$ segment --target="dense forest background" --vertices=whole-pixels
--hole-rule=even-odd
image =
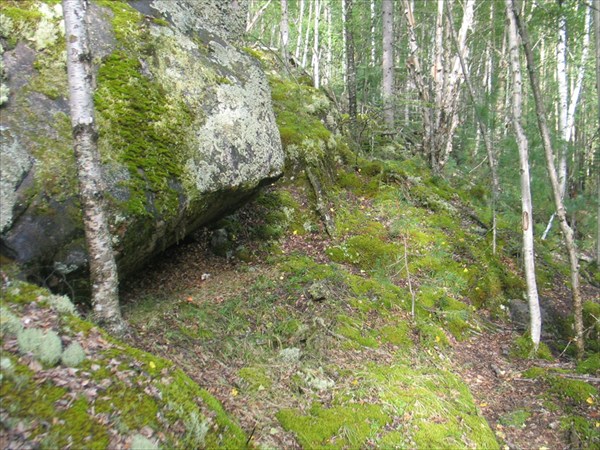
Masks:
[[[382,144],[394,142],[414,153],[422,154],[439,173],[470,190],[474,198],[482,201],[491,200],[491,186],[498,185],[497,211],[500,229],[516,228],[521,221],[518,149],[511,128],[512,75],[509,60],[508,28],[504,1],[463,1],[443,0],[399,1],[251,0],[247,29],[248,41],[288,56],[288,65],[302,68],[316,86],[324,88],[345,112],[362,151],[370,154]],[[593,6],[589,2],[567,1],[522,2],[522,14],[529,31],[554,145],[557,150],[557,163],[570,223],[575,230],[579,246],[588,259],[593,257],[597,240],[598,168],[599,149],[598,110],[592,19]],[[530,144],[531,191],[533,196],[535,236],[557,242],[560,238],[558,224],[549,225],[555,210],[541,141],[536,123],[535,106],[529,83],[523,82],[523,122]],[[497,181],[493,181],[489,161],[490,155],[497,167]],[[460,64],[458,48],[466,64],[466,78]],[[490,148],[487,152],[482,133],[488,133]],[[353,58],[349,58],[348,49],[353,47]]]

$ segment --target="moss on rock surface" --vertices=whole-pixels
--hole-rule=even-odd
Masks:
[[[283,169],[283,154],[270,99],[268,80],[254,59],[203,29],[199,12],[186,0],[167,2],[155,0],[148,3],[100,0],[92,2],[88,12],[97,88],[95,95],[100,150],[108,192],[110,222],[120,271],[123,276],[142,266],[148,259],[196,229],[240,205],[260,187],[276,179]],[[34,276],[46,278],[53,270],[72,285],[86,275],[85,248],[77,198],[77,183],[68,113],[64,33],[61,28],[62,10],[58,1],[8,1],[0,33],[12,42],[5,51],[7,82],[10,93],[0,120],[2,141],[12,148],[11,167],[2,171],[2,251],[25,267]]]
[[[244,448],[247,438],[236,422],[227,415],[217,400],[187,377],[169,361],[130,347],[110,337],[102,330],[64,310],[60,314],[51,305],[52,294],[24,283],[13,281],[3,288],[3,306],[32,330],[49,329],[59,341],[74,343],[83,340],[87,358],[82,362],[78,356],[78,369],[72,369],[68,360],[53,368],[39,366],[34,358],[36,350],[19,354],[16,334],[11,332],[3,333],[1,341],[3,357],[0,367],[4,443],[10,446],[31,445],[43,448],[124,448],[132,435],[141,432],[151,437],[162,448],[198,448],[209,447]]]

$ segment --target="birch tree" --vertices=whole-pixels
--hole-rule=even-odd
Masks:
[[[288,51],[289,32],[288,9],[288,0],[281,0],[281,22],[280,26],[281,36],[281,45],[282,57],[285,65],[287,66],[289,62]]]
[[[508,38],[510,57],[510,64],[512,72],[512,120],[519,153],[522,209],[522,224],[523,258],[530,318],[530,329],[531,339],[536,350],[539,346],[541,334],[541,317],[535,272],[532,205],[529,168],[528,143],[527,137],[522,126],[522,105],[523,101],[522,90],[522,80],[518,39],[516,23],[512,8],[512,0],[505,0],[508,23]]]
[[[86,19],[88,4],[87,0],[62,0],[66,36],[69,101],[80,198],[83,214],[84,227],[89,257],[93,312],[94,319],[113,333],[120,334],[125,330],[125,324],[120,314],[118,291],[118,275],[104,203],[105,186],[102,177],[101,165],[97,144],[97,134],[95,122],[92,83],[92,57],[90,52]]]
[[[320,50],[319,39],[320,35],[319,30],[321,4],[320,0],[315,0],[314,10],[315,10],[314,22],[313,41],[312,67],[313,69],[313,81],[314,87],[318,89],[320,86]]]
[[[596,90],[597,98],[598,128],[600,131],[600,0],[593,0],[592,8],[594,15],[595,52],[596,74]],[[597,203],[598,201],[597,219],[596,264],[600,267],[600,170],[598,170],[596,178],[597,180]],[[596,160],[596,166],[600,168],[600,162]]]
[[[566,13],[561,1],[560,14],[558,20],[558,41],[556,49],[557,61],[556,67],[558,90],[558,129],[561,140],[561,144],[559,148],[558,167],[558,173],[561,196],[564,201],[568,177],[568,146],[573,143],[575,133],[575,117],[582,89],[589,50],[591,19],[591,8],[586,6],[585,21],[581,57],[575,80],[571,80],[569,74],[571,72],[568,60],[568,34]],[[555,213],[553,213],[541,238],[546,239],[555,218]]]
[[[394,31],[394,19],[393,15],[394,9],[394,5],[393,0],[383,0],[382,6],[383,26],[383,35],[382,46],[383,50],[382,61],[382,72],[383,70],[382,87],[383,111],[386,128],[391,131],[394,126]]]
[[[345,19],[346,55],[347,59],[346,68],[346,84],[348,91],[348,108],[353,134],[356,130],[357,112],[357,96],[356,71],[354,53],[354,39],[352,18],[353,6],[353,0],[346,0],[345,7]]]
[[[547,123],[545,107],[542,97],[531,45],[526,25],[521,17],[519,8],[515,0],[506,0],[508,6],[512,7],[513,16],[518,28],[526,58],[527,68],[535,105],[537,122],[544,150],[547,170],[551,185],[556,212],[560,225],[565,246],[567,250],[570,266],[575,328],[575,341],[578,359],[582,359],[584,352],[583,322],[582,303],[580,288],[578,253],[573,230],[567,222],[566,212],[561,194],[560,184],[555,164],[555,154],[551,141],[549,128]]]

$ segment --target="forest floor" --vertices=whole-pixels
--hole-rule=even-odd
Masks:
[[[183,368],[187,374],[217,397],[247,432],[252,443],[283,448],[299,448],[304,445],[292,434],[282,429],[274,416],[282,408],[291,407],[308,408],[295,401],[286,401],[286,390],[291,388],[295,369],[282,365],[257,374],[258,379],[265,374],[276,386],[270,387],[271,381],[264,382],[264,386],[240,377],[241,370],[256,358],[257,366],[264,367],[266,361],[260,356],[244,354],[237,360],[240,349],[230,349],[226,355],[222,346],[210,344],[212,335],[203,340],[199,324],[192,334],[189,329],[200,316],[190,313],[190,307],[201,309],[200,303],[212,302],[223,313],[223,306],[234,299],[243,297],[263,278],[274,282],[259,284],[266,294],[275,293],[287,281],[277,265],[269,262],[251,262],[231,261],[214,255],[208,248],[208,242],[201,240],[182,244],[171,249],[137,278],[129,281],[124,289],[126,317],[132,325],[132,345],[171,359]],[[481,413],[488,422],[502,448],[511,449],[556,449],[581,448],[579,429],[568,420],[575,414],[584,419],[595,433],[597,444],[600,415],[596,397],[590,396],[584,406],[563,398],[553,387],[550,377],[528,377],[523,375],[530,369],[576,378],[574,361],[564,356],[548,361],[515,358],[510,355],[510,349],[519,334],[509,323],[484,319],[485,326],[465,340],[458,341],[450,336],[450,346],[443,350],[449,370],[460,377],[468,386]],[[332,358],[322,362],[324,367],[331,362],[356,374],[353,383],[361,380],[360,369],[364,364],[389,365],[397,348],[380,347],[365,357],[365,353],[355,350],[322,352],[320,358]],[[307,236],[288,235],[279,242],[283,254],[300,252],[317,260],[323,260],[326,239],[311,234]],[[239,337],[236,345],[243,347],[257,329],[278,325],[271,322],[282,318],[258,313],[256,318],[270,323],[241,324],[238,329],[233,320],[228,323],[228,333]],[[588,286],[584,292],[587,300],[600,298],[600,291]],[[600,379],[582,374],[579,378],[598,388]],[[544,293],[550,298],[563,296],[561,285],[557,285],[555,290]],[[361,442],[360,447],[383,447],[382,441]],[[411,448],[418,444],[405,441],[396,448]],[[278,350],[286,345],[264,344]],[[256,347],[249,346],[246,352],[256,352]],[[306,299],[300,298],[295,301],[297,306]],[[322,394],[318,394],[321,401],[327,403]],[[337,341],[341,336],[330,332]],[[315,339],[332,339],[321,335]],[[329,368],[326,373],[333,377]]]

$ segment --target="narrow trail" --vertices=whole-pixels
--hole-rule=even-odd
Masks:
[[[127,282],[123,288],[125,318],[133,322],[144,302],[151,298],[156,312],[155,320],[161,322],[162,333],[147,333],[145,324],[135,323],[131,340],[134,345],[172,360],[203,387],[220,400],[227,411],[235,417],[253,440],[283,448],[300,448],[292,434],[283,430],[275,417],[277,410],[290,405],[273,404],[256,396],[245,402],[237,394],[237,388],[240,384],[238,373],[243,364],[236,365],[231,359],[226,363],[198,338],[173,339],[172,335],[180,333],[177,322],[171,319],[174,303],[184,305],[191,302],[206,301],[225,304],[243,292],[261,276],[278,277],[276,266],[260,263],[232,262],[210,253],[206,239],[182,244],[169,250],[140,276]],[[523,372],[531,367],[540,365],[573,369],[573,363],[561,361],[551,363],[534,360],[520,360],[509,357],[509,349],[518,333],[508,324],[490,323],[491,327],[460,343],[452,339],[451,359],[454,370],[468,385],[480,409],[501,442],[511,449],[557,449],[578,448],[577,435],[561,427],[562,410],[552,403],[546,394],[548,387],[542,380],[522,377]],[[298,237],[290,236],[280,245],[284,252],[304,246],[316,256],[323,253],[318,249],[326,244],[322,241],[300,242]],[[511,423],[511,417],[520,411],[525,412],[526,416],[520,423]],[[598,407],[588,410],[590,420],[599,420]],[[285,374],[286,367],[276,368],[284,379],[294,373]],[[588,297],[598,293],[588,291]],[[161,303],[170,307],[161,308]]]

